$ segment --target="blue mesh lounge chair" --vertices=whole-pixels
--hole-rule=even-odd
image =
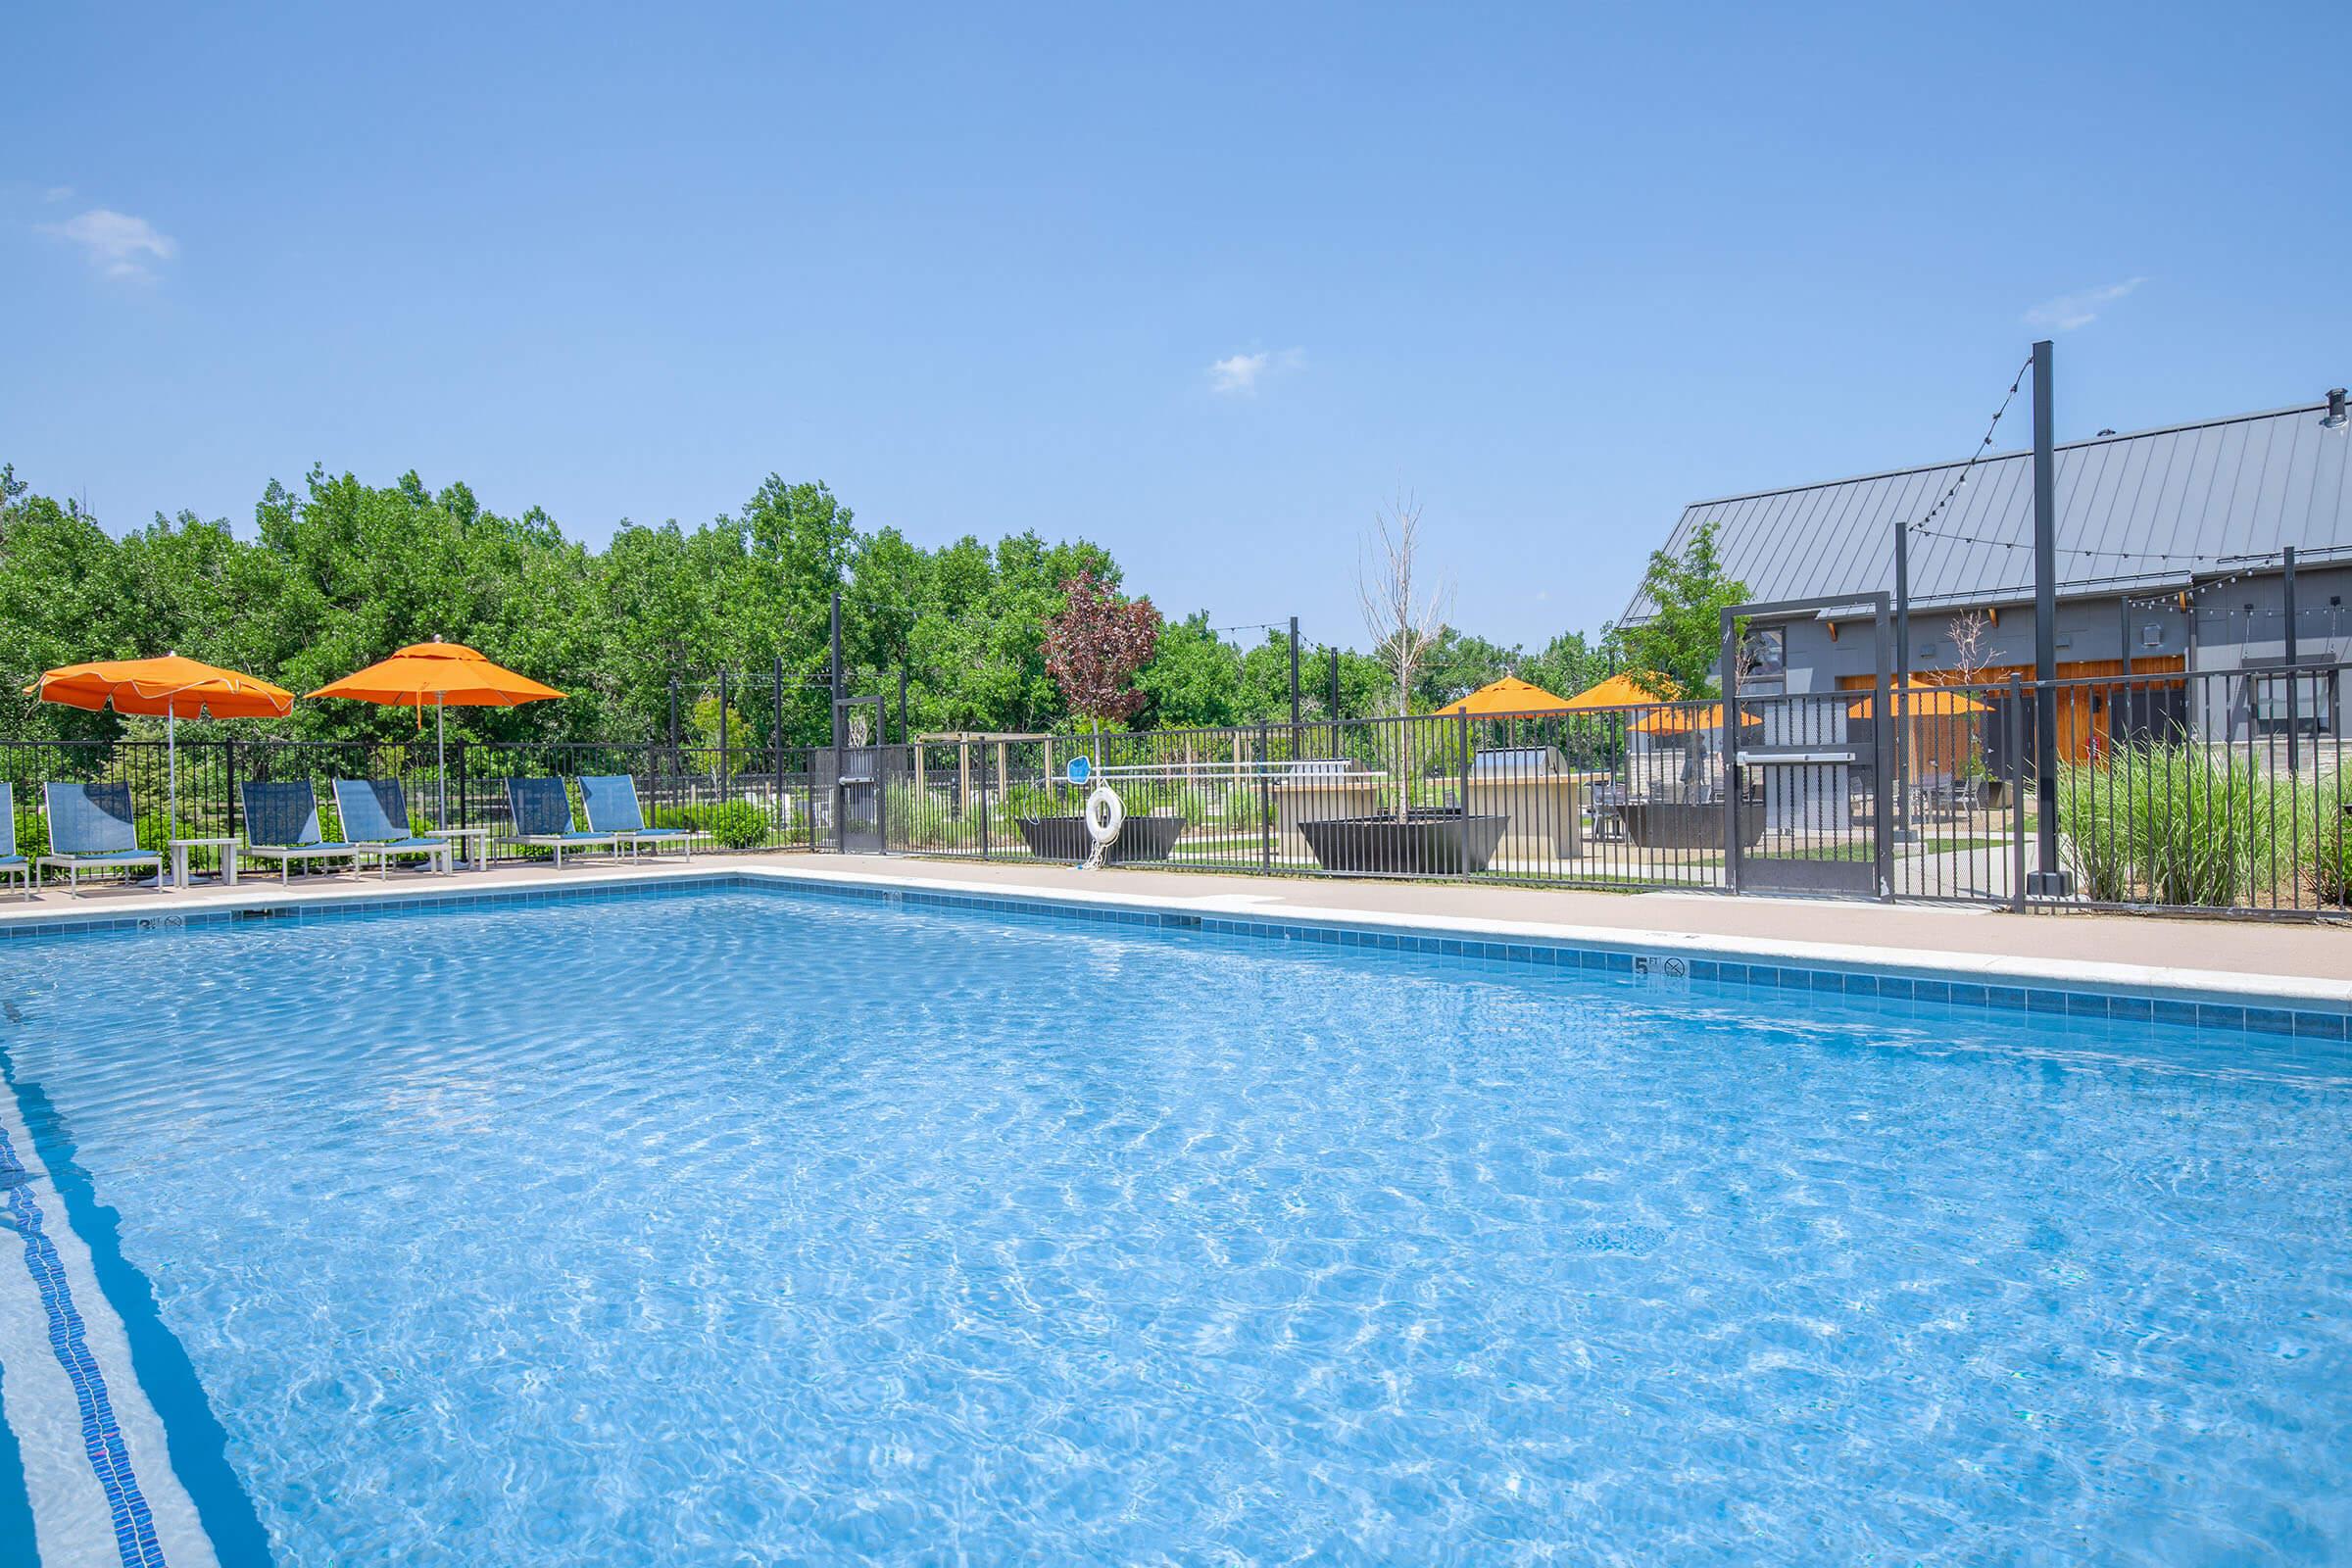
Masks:
[[[625,775],[607,776],[580,776],[577,780],[591,832],[612,834],[627,848],[632,861],[645,850],[658,854],[663,846],[675,845],[690,859],[695,843],[710,841],[711,833],[682,828],[646,826],[632,776]]]
[[[239,784],[247,853],[260,859],[277,859],[281,870],[281,886],[289,881],[293,861],[349,859],[355,875],[374,847],[344,842],[328,843],[322,840],[315,790],[308,779],[293,781],[250,781]]]
[[[18,852],[13,785],[0,780],[0,874],[12,880],[22,880],[24,898],[31,899],[33,892],[33,869],[28,859]]]
[[[412,834],[403,785],[396,779],[362,781],[336,778],[331,784],[345,840],[378,853],[380,869],[387,878],[393,857],[424,857],[428,868],[447,874],[451,871],[452,846],[450,840]]]
[[[559,870],[566,850],[601,848],[617,853],[618,838],[611,833],[575,831],[564,782],[561,777],[518,777],[506,779],[514,841],[527,846],[552,848]]]
[[[48,782],[43,789],[51,850],[35,861],[36,878],[54,865],[69,869],[70,891],[78,896],[78,876],[82,869],[126,870],[151,867],[162,880],[162,856],[138,848],[129,789],[123,781],[91,783]]]

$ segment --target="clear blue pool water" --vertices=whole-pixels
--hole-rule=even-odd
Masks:
[[[876,1562],[2327,1562],[2352,1555],[2352,1073],[2344,1047],[1731,989],[1659,996],[1620,979],[1058,921],[750,893],[25,946],[0,955],[12,1073],[41,1097],[196,1373],[237,1478],[286,1564]]]

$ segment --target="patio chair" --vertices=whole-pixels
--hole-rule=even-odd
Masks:
[[[615,834],[574,830],[564,780],[560,777],[511,777],[505,781],[510,806],[514,842],[527,846],[553,849],[557,868],[561,870],[565,850],[604,848],[617,854],[619,840]]]
[[[322,837],[315,789],[308,779],[292,781],[245,781],[239,787],[244,818],[245,853],[258,858],[278,860],[282,886],[290,882],[290,867],[295,861],[314,862],[348,858],[355,876],[374,847],[347,842],[327,843]]]
[[[1948,771],[1927,771],[1920,776],[1916,789],[1916,813],[1922,817],[1949,817],[1957,814],[1959,808],[1958,794],[1953,777]]]
[[[51,850],[35,860],[35,878],[54,865],[69,869],[70,891],[78,897],[78,876],[83,869],[126,870],[150,867],[162,881],[162,855],[139,849],[129,788],[123,781],[90,783],[49,782],[43,788]]]
[[[675,844],[689,859],[695,843],[711,841],[711,833],[680,827],[650,827],[646,826],[632,775],[581,776],[576,779],[591,833],[612,834],[626,846],[633,862],[645,847],[658,853],[662,846]]]
[[[0,780],[0,872],[13,880],[22,880],[24,897],[29,900],[34,894],[33,868],[29,860],[18,852],[13,785]]]
[[[1611,781],[1594,784],[1591,794],[1592,826],[1595,839],[1621,840],[1625,837],[1626,825],[1624,811],[1629,800],[1627,787],[1623,783]]]
[[[331,784],[345,840],[378,853],[380,873],[387,878],[393,857],[425,858],[428,868],[448,875],[452,869],[452,844],[448,839],[413,835],[402,783],[396,779],[363,781],[337,778]]]

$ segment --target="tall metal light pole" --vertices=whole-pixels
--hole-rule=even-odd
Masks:
[[[2057,705],[2055,661],[2056,569],[2051,341],[2041,340],[2033,345],[2034,429],[2033,479],[2034,533],[2035,744],[2037,870],[2027,879],[2029,896],[2062,898],[2072,897],[2072,878],[2060,868],[2058,837]]]
[[[829,691],[831,710],[831,745],[838,750],[844,743],[842,715],[840,707],[843,679],[841,606],[840,592],[837,588],[831,595],[829,640],[830,645]]]
[[[1908,520],[1898,519],[1894,525],[1894,611],[1895,658],[1893,752],[1897,800],[1896,842],[1909,843],[1914,837],[1910,818],[1909,760],[1907,754],[1907,708],[1911,678],[1911,644],[1909,628]]]
[[[1297,747],[1297,733],[1302,722],[1300,688],[1300,651],[1298,618],[1295,615],[1289,621],[1290,699],[1294,753]]]

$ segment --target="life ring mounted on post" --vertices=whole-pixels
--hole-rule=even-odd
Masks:
[[[1100,784],[1092,791],[1085,804],[1083,819],[1093,846],[1087,864],[1098,867],[1119,835],[1124,823],[1124,806],[1117,792],[1107,784]]]

